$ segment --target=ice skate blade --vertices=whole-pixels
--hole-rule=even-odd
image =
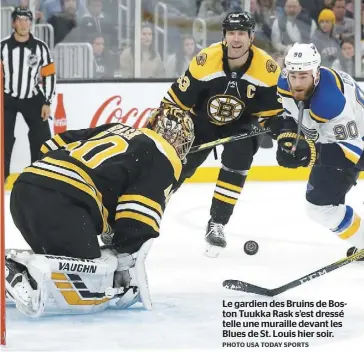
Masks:
[[[212,258],[217,258],[219,255],[224,249],[223,247],[216,246],[209,244],[207,244],[206,247],[204,254],[206,256]]]

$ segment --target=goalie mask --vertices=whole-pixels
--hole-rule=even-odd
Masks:
[[[167,106],[169,107],[161,108],[152,111],[150,121],[153,121],[152,125],[152,129],[172,145],[176,151],[180,159],[184,162],[187,154],[191,148],[195,137],[194,134],[194,126],[191,118],[188,113],[175,107]]]

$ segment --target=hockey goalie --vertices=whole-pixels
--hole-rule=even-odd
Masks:
[[[149,311],[152,307],[145,267],[145,260],[154,239],[159,236],[160,222],[169,196],[180,176],[182,164],[194,140],[193,122],[186,112],[174,107],[153,110],[150,117],[159,119],[152,129],[135,129],[122,124],[110,124],[90,129],[69,131],[56,135],[42,146],[42,157],[24,170],[14,185],[11,196],[10,209],[15,224],[30,247],[31,251],[8,250],[6,256],[6,288],[8,298],[14,301],[18,310],[30,317],[37,317],[50,312],[54,314],[91,313],[103,310],[111,305],[121,308],[127,308],[139,301]],[[98,237],[101,233],[106,246],[100,248]]]

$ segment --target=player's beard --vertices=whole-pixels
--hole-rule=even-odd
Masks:
[[[309,99],[313,92],[314,88],[314,86],[313,85],[306,89],[304,89],[297,91],[295,89],[291,88],[291,91],[294,99],[300,101],[301,101]]]

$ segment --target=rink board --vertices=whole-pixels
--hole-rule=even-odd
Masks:
[[[83,83],[57,84],[57,95],[62,93],[64,106],[66,113],[67,129],[78,129],[98,126],[105,123],[122,122],[137,127],[143,126],[151,109],[158,107],[163,96],[170,86],[171,82],[158,83],[132,82],[123,82],[119,83]],[[253,181],[268,181],[307,180],[310,169],[302,168],[294,170],[287,169],[277,166],[275,155],[276,151],[275,143],[272,148],[266,149],[261,148],[255,156],[253,165],[248,178]],[[27,135],[28,129],[23,119],[18,117],[15,130],[16,141],[13,151],[11,166],[12,175],[8,181],[7,188],[11,188],[12,183],[17,174],[30,163],[29,145]],[[214,182],[217,177],[221,161],[215,160],[211,154],[189,182]],[[52,105],[52,112],[56,110],[57,96]],[[52,132],[53,132],[53,120],[49,120]],[[218,148],[218,153],[221,153],[222,148]],[[360,86],[364,86],[363,82],[359,82]]]

